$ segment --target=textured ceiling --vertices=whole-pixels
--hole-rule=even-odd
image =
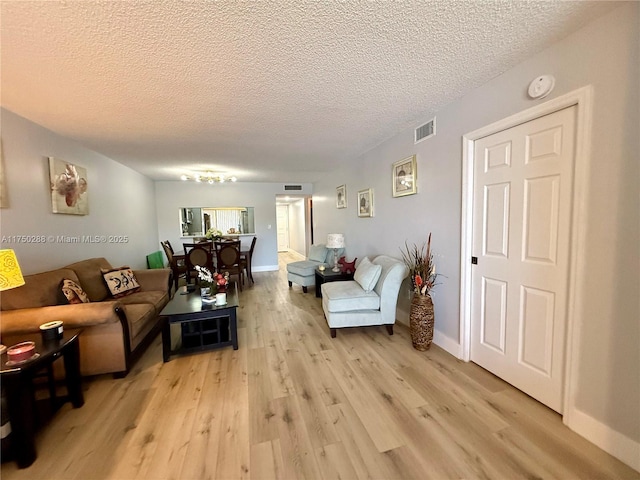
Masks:
[[[1,1],[1,104],[5,108],[156,179],[177,179],[181,173],[207,169],[235,174],[242,181],[309,182],[343,162],[350,161],[400,131],[426,121],[437,110],[615,7],[612,2],[560,1],[527,2],[487,1],[312,1],[284,0],[257,2],[215,1]]]

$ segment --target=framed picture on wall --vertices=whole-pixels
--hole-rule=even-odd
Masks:
[[[393,164],[392,175],[392,179],[393,197],[397,197],[409,195],[417,193],[417,167],[416,156],[414,155],[398,161]]]
[[[373,191],[370,187],[369,189],[362,190],[358,192],[358,217],[373,217]]]
[[[346,186],[347,185],[341,185],[336,188],[336,206],[338,209],[342,209],[347,207]]]
[[[83,167],[49,156],[50,184],[53,213],[83,215],[87,215],[89,212],[87,170]]]

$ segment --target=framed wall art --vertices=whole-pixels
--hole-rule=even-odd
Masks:
[[[80,166],[53,157],[49,157],[50,183],[51,187],[52,209],[53,213],[83,215],[87,215],[89,212],[87,170]]]
[[[373,191],[370,187],[369,189],[362,190],[358,192],[358,217],[373,217]]]
[[[393,164],[392,179],[393,197],[399,197],[418,193],[417,192],[417,168],[416,155],[414,155],[398,161]]]
[[[336,188],[336,206],[338,209],[342,209],[347,207],[346,185],[341,185]]]

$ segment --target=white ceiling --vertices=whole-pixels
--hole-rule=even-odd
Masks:
[[[5,108],[156,179],[175,180],[183,173],[205,169],[237,175],[241,181],[311,182],[343,162],[350,161],[395,134],[428,120],[437,110],[615,7],[613,2],[529,1],[312,1],[286,0],[255,2],[217,1],[1,1],[1,104]]]

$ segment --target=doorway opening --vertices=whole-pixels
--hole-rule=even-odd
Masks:
[[[276,195],[277,231],[277,240],[278,252],[295,252],[303,256],[307,255],[308,249],[312,242],[313,235],[312,222],[312,199],[310,195]]]
[[[576,286],[579,271],[583,269],[582,261],[577,255],[585,241],[586,233],[584,226],[579,221],[581,215],[580,206],[585,204],[588,158],[588,132],[591,121],[592,87],[584,87],[580,89],[529,109],[465,135],[463,153],[463,200],[461,234],[461,288],[460,357],[468,362],[471,358],[473,294],[474,290],[472,279],[473,275],[474,235],[474,188],[475,180],[474,165],[479,161],[486,163],[487,158],[479,159],[475,150],[476,142],[491,135],[571,107],[576,106],[575,115],[575,158],[582,159],[574,164],[573,181],[573,190],[570,201],[573,208],[567,220],[570,226],[571,235],[569,239],[566,283],[565,338],[565,352],[562,370],[564,374],[561,384],[562,394],[560,410],[563,416],[563,422],[571,427],[575,414],[575,383],[571,380],[577,377],[577,362],[579,343],[574,325],[576,316],[575,306],[581,304]]]

